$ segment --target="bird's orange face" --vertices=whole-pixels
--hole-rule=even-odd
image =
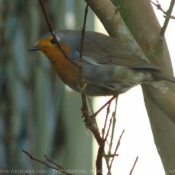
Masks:
[[[52,42],[51,42],[53,38],[52,36],[48,36],[50,37],[43,38],[36,43],[36,46],[38,46],[42,48],[41,51],[44,51],[48,49],[53,49],[55,45],[56,44],[52,44]]]
[[[52,63],[52,61],[56,61],[55,58],[62,57],[60,58],[64,57],[62,53],[56,44],[52,36],[50,36],[45,38],[44,38],[40,40],[36,43],[36,47],[40,48],[39,50],[45,54],[50,60]],[[67,53],[68,56],[70,52],[70,50],[71,50],[69,46],[63,45],[61,45],[62,49]]]
[[[56,44],[55,40],[54,42],[52,35],[48,37],[43,38],[37,42],[35,47],[31,48],[31,51],[39,50],[39,51],[43,52],[46,56],[51,62],[55,69],[57,73],[63,82],[74,89],[76,85],[77,81],[77,67],[76,67],[67,60],[61,51]],[[60,41],[60,45],[67,55],[69,56],[71,49],[69,46],[64,44],[64,46]]]

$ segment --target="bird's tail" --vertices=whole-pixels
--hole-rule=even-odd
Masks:
[[[154,80],[156,81],[160,81],[164,80],[172,83],[175,83],[175,77],[172,76],[162,72],[153,72],[152,75]]]

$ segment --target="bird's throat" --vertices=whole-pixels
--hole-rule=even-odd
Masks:
[[[73,89],[76,90],[77,86],[78,68],[66,59],[62,53],[60,52],[49,54],[47,53],[49,52],[43,52],[49,59],[57,73],[60,78],[63,82],[64,83]]]

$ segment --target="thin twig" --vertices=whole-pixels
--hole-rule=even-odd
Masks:
[[[76,62],[72,59],[70,59],[64,50],[61,46],[58,40],[57,39],[57,38],[54,33],[51,22],[50,21],[46,11],[45,5],[45,1],[39,0],[39,2],[41,6],[45,19],[49,28],[49,30],[51,34],[52,35],[54,40],[55,40],[57,46],[60,50],[64,56],[66,60],[67,60],[72,64],[76,66],[78,66],[77,62]]]
[[[109,133],[112,123],[113,113],[112,116],[110,120],[109,126],[105,137],[105,140],[107,140],[107,138],[109,134]]]
[[[157,4],[151,0],[150,1],[151,3],[157,7],[157,9],[161,11],[165,14],[166,14],[166,11],[162,8],[160,3],[157,1]]]
[[[129,174],[130,175],[132,175],[132,173],[138,160],[138,156],[137,156],[134,163],[132,168]]]
[[[103,157],[109,157],[107,158],[117,156],[120,154],[103,154]]]
[[[169,15],[171,14],[167,12],[169,11],[165,11],[161,6],[161,5],[158,0],[155,0],[158,2],[156,3],[151,0],[150,1],[153,5],[157,7],[157,9],[163,12],[164,15],[165,13],[165,16],[163,17],[168,18],[175,19],[175,16]],[[171,2],[172,4],[172,1]],[[171,6],[171,5],[170,4],[170,6]]]
[[[54,161],[48,160],[51,162],[55,165],[57,166],[57,167],[50,165],[47,163],[34,157],[29,153],[26,151],[22,149],[23,152],[31,158],[29,159],[35,160],[35,161],[45,165],[49,168],[55,169],[56,170],[67,175],[74,175],[70,173],[67,173],[67,171],[57,164],[55,163],[52,162]]]
[[[117,99],[119,98],[116,98],[115,101],[115,109],[112,116],[113,118],[112,126],[112,130],[110,140],[108,152],[108,155],[111,155],[112,143],[113,145],[114,132],[116,124],[116,115],[117,103]],[[109,162],[110,159],[107,157],[105,157],[106,162],[108,170],[108,175],[111,175],[111,172]]]
[[[88,130],[89,128],[92,132],[96,140],[99,145],[102,143],[102,139],[98,131],[98,127],[97,129],[94,125],[94,122],[90,116],[89,114],[88,107],[86,99],[86,95],[82,93],[81,92],[82,100],[82,106],[83,104],[82,109],[83,116],[85,119],[85,121],[88,121]],[[81,41],[80,52],[80,57],[79,61],[81,64],[80,68],[79,66],[80,76],[80,88],[84,88],[81,86],[84,86],[83,78],[83,66],[81,62],[82,62],[82,58],[83,44],[85,33],[86,24],[88,9],[88,5],[87,5],[85,10],[84,21],[82,31]],[[83,84],[81,84],[82,82]]]
[[[109,160],[110,157],[118,156],[118,154],[103,154],[103,156],[105,159],[108,170],[109,173],[111,173],[110,169]],[[112,116],[110,120],[109,126],[105,137],[104,140],[106,141],[109,134],[110,129],[111,127],[113,115]]]
[[[105,130],[106,130],[106,125],[107,125],[108,117],[109,116],[109,112],[110,112],[110,105],[111,105],[111,102],[108,104],[108,107],[107,107],[106,118],[105,118],[104,128],[102,129],[102,137],[104,140]],[[111,121],[111,120],[110,120]],[[110,123],[111,123],[111,122]],[[106,139],[105,140],[106,140]]]
[[[103,154],[104,159],[105,157],[107,167],[110,173],[109,157],[119,156],[117,155],[119,154]],[[113,114],[112,117],[111,117],[109,125],[105,138],[102,138],[106,141],[109,134],[109,133],[111,126],[112,122]],[[104,146],[105,146],[105,145],[104,144]]]
[[[111,150],[113,142],[114,134],[116,123],[116,114],[117,106],[117,102],[118,98],[116,98],[115,101],[115,110],[113,115],[113,119],[112,130],[110,142],[109,147],[108,154],[112,153],[111,152]]]
[[[109,131],[112,121],[112,120],[111,118],[109,126],[105,139],[102,139],[101,143],[99,147],[98,152],[96,163],[97,175],[102,175],[102,159],[104,154],[104,150],[105,144]],[[116,97],[112,97],[107,103],[100,108],[101,109],[97,111],[96,114],[103,109],[106,105],[111,103]],[[110,166],[108,162],[106,162],[108,167],[108,172],[110,172]],[[107,114],[108,115],[109,113],[109,109],[108,109]],[[107,157],[104,158],[107,160]],[[107,106],[109,107],[111,105]],[[114,155],[116,155],[115,152]]]
[[[114,150],[114,155],[115,155],[120,145],[121,139],[125,131],[126,130],[123,130],[119,138],[115,151]],[[113,157],[110,164],[110,168],[109,168],[111,171],[112,164],[114,160],[114,157]],[[108,173],[109,175],[109,172]]]
[[[81,89],[85,88],[86,84],[84,81],[83,70],[83,62],[82,64],[83,60],[83,51],[84,39],[85,35],[86,23],[88,11],[88,5],[87,3],[85,10],[84,19],[83,26],[81,34],[81,41],[80,50],[79,65],[80,65],[79,68],[79,76],[80,84],[80,88],[83,88]],[[83,96],[82,97],[83,99]]]
[[[79,75],[80,88],[82,88],[83,89],[85,85],[83,74],[83,63],[82,65],[83,57],[82,59],[83,55],[82,56],[83,49],[84,39],[85,35],[86,23],[88,11],[88,5],[86,5],[84,17],[84,21],[81,35],[81,42],[80,49],[80,53],[79,64],[80,62],[81,66],[79,66],[79,73],[80,77]],[[88,126],[89,124],[88,128],[92,130],[94,130],[93,127],[94,129],[93,124],[93,122],[90,117],[89,115],[87,102],[86,99],[86,95],[82,93],[81,92],[82,102],[82,107],[83,117],[85,117],[85,121],[87,122],[88,120]]]
[[[79,62],[82,62],[82,58],[83,46],[84,39],[85,33],[86,23],[88,11],[88,5],[87,3],[85,10],[84,21],[82,31],[81,43],[80,50],[80,55]]]
[[[166,30],[171,17],[171,15],[175,2],[175,0],[172,0],[170,4],[169,8],[166,13],[166,16],[163,27],[161,28],[160,35],[163,36],[164,35]]]
[[[112,156],[104,156],[107,155],[111,155],[118,156],[118,154],[114,155],[115,154],[104,154],[103,156],[105,159],[108,170],[108,175],[111,175],[111,172],[109,162],[109,158],[114,157]]]
[[[108,103],[106,103],[97,111],[92,115],[92,117],[96,117],[97,114],[105,107],[110,103],[116,98],[118,97],[114,96],[108,101],[106,102]]]
[[[43,156],[50,162],[62,170],[64,170],[64,168],[53,161],[45,155]]]

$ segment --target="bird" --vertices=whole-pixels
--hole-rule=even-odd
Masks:
[[[119,42],[114,38],[98,32],[89,31],[85,31],[83,43],[82,56],[82,73],[76,65],[71,63],[65,56],[59,48],[56,43],[56,41],[53,37],[51,33],[46,34],[37,42],[35,46],[29,49],[29,51],[41,51],[50,61],[61,80],[65,84],[74,90],[89,96],[117,96],[127,91],[133,87],[140,84],[146,83],[150,83],[156,81],[167,81],[175,84],[175,77],[172,76],[165,73],[163,69],[157,66],[152,64],[145,60],[141,59],[141,57],[119,44]],[[54,33],[60,45],[68,57],[76,63],[79,63],[81,43],[82,34],[81,30],[60,30]],[[80,73],[83,77],[83,86],[80,86]]]

